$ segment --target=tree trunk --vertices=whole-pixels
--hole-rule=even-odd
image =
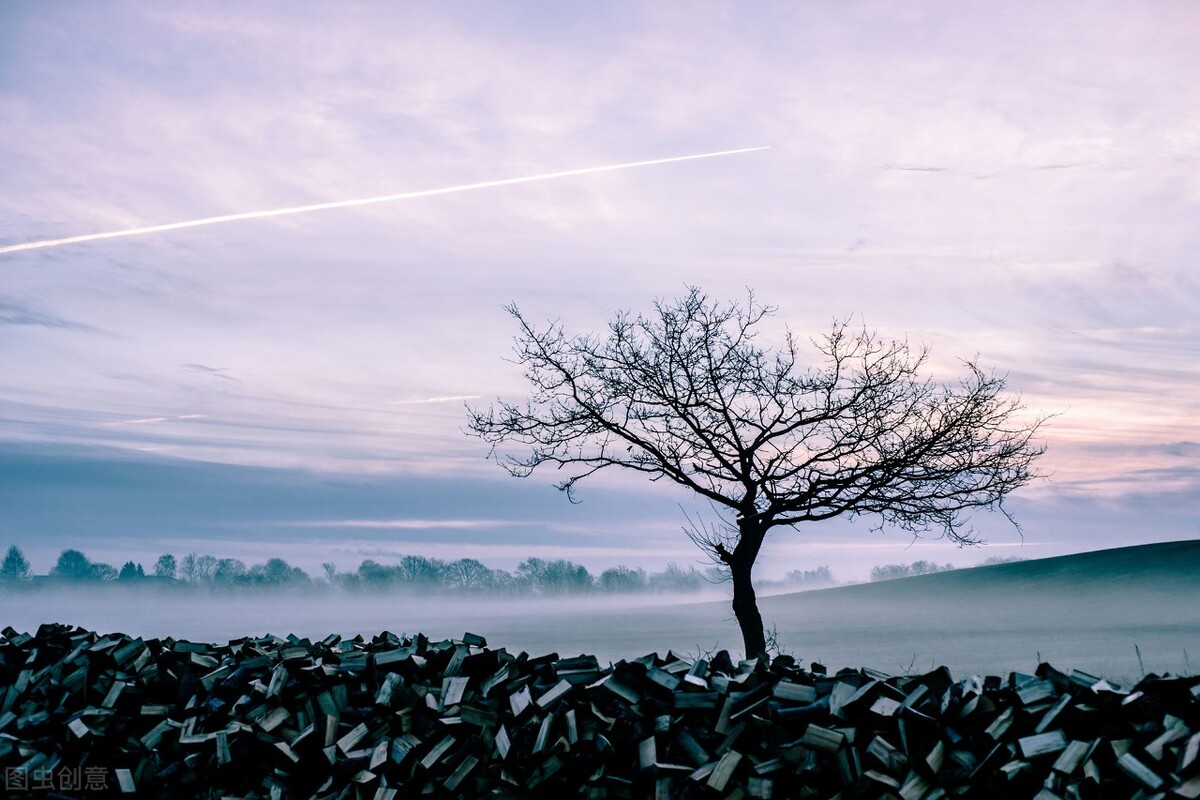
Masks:
[[[766,531],[742,522],[738,543],[727,562],[730,570],[733,587],[732,607],[742,633],[746,658],[758,658],[766,662],[768,656],[766,650],[765,632],[752,581],[752,570]]]
[[[764,626],[757,604],[755,591],[752,584],[751,575],[752,564],[730,564],[733,587],[732,607],[742,633],[746,658],[766,658],[766,647]]]

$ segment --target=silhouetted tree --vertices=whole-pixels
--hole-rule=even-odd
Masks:
[[[50,576],[82,581],[95,579],[99,577],[94,570],[91,562],[81,551],[74,549],[64,549],[60,554],[55,565],[50,572]]]
[[[568,476],[556,485],[572,498],[579,481],[611,466],[674,482],[707,500],[722,515],[718,524],[692,527],[691,538],[730,572],[734,608],[748,656],[766,656],[765,636],[751,573],[769,530],[843,516],[871,516],[879,526],[895,526],[915,534],[935,532],[962,544],[975,541],[967,519],[973,509],[1000,509],[1007,494],[1033,479],[1032,463],[1044,449],[1032,441],[1041,421],[1018,422],[1019,400],[1004,397],[1005,379],[985,372],[973,361],[965,361],[965,378],[945,385],[921,376],[928,352],[837,322],[828,335],[814,342],[822,366],[804,369],[796,340],[788,330],[775,350],[756,344],[759,325],[775,311],[749,295],[746,303],[717,304],[693,287],[682,300],[654,303],[655,313],[647,317],[618,312],[604,336],[568,336],[559,322],[536,330],[513,304],[507,308],[519,326],[514,349],[533,392],[527,403],[500,401],[488,411],[469,409],[468,430],[492,446],[519,444],[525,449],[500,455],[500,462],[512,475],[526,477],[543,464],[564,470]]]
[[[207,582],[211,581],[217,567],[218,559],[211,555],[206,554],[195,557],[195,580],[202,582]]]
[[[182,559],[179,565],[179,572],[182,579],[190,584],[197,580],[197,566],[198,554],[193,552],[185,555]]]
[[[490,589],[494,586],[493,571],[475,559],[464,558],[447,564],[443,571],[444,584],[448,588],[461,591],[481,591]]]
[[[276,586],[292,583],[304,583],[309,581],[308,575],[299,567],[292,567],[283,558],[272,558],[263,564],[257,564],[251,567],[246,574],[247,580],[252,583],[261,585]]]
[[[952,563],[941,565],[924,560],[920,560],[909,564],[896,564],[878,565],[872,568],[869,579],[873,582],[889,580],[906,577],[932,574],[957,569]]]
[[[991,556],[981,562],[976,566],[991,566],[1003,564],[1017,563],[1026,560],[1022,557],[1016,556]]]
[[[824,565],[812,570],[794,570],[787,573],[783,579],[783,583],[792,585],[815,586],[827,586],[835,583],[829,566]]]
[[[154,576],[169,578],[176,578],[177,566],[175,556],[171,554],[161,554],[157,560],[153,568]]]
[[[652,590],[663,592],[682,592],[697,591],[709,582],[719,582],[726,579],[724,575],[708,577],[702,574],[692,566],[685,570],[675,563],[669,563],[663,572],[652,575],[649,580]]]
[[[405,584],[416,587],[431,587],[439,585],[442,581],[446,567],[445,562],[438,559],[433,559],[422,556],[405,555],[396,566],[396,575],[398,580]]]
[[[392,579],[392,572],[385,566],[371,559],[365,559],[360,565],[357,571],[359,577],[363,584],[373,587],[380,587],[389,583]]]
[[[96,579],[107,582],[116,580],[118,577],[118,570],[110,564],[95,562],[91,564],[92,576]]]
[[[620,593],[645,591],[648,587],[647,578],[643,569],[632,569],[623,565],[604,570],[600,575],[598,579],[599,586],[606,592]]]
[[[117,580],[124,581],[136,580],[144,576],[144,570],[141,569],[141,565],[130,560],[124,563],[117,576]]]
[[[516,576],[517,580],[528,585],[533,591],[550,594],[565,593],[580,593],[589,591],[595,586],[592,577],[585,567],[565,560],[547,561],[536,557],[527,559],[518,565]]]
[[[213,572],[213,583],[225,585],[233,585],[244,581],[247,573],[247,568],[244,562],[235,558],[218,559]]]
[[[30,577],[30,566],[21,549],[15,545],[10,545],[0,566],[0,580],[14,582],[24,580]]]

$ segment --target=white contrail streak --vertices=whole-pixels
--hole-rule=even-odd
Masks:
[[[371,197],[209,217],[194,220],[17,244],[0,247],[0,255],[23,251],[105,239],[139,235],[234,221],[272,217],[338,208],[343,208],[433,196],[597,173],[759,151],[769,147],[753,147],[691,155],[561,171],[531,176],[488,181],[436,189],[416,191]]]

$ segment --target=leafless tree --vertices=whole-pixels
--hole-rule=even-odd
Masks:
[[[521,405],[500,400],[487,410],[469,408],[468,432],[491,444],[491,454],[513,475],[523,477],[548,464],[569,474],[556,485],[573,499],[578,482],[610,466],[643,473],[653,481],[668,479],[700,495],[727,516],[716,524],[692,526],[692,538],[728,569],[733,587],[733,606],[748,656],[766,656],[764,629],[752,582],[752,570],[769,530],[845,516],[869,516],[880,526],[894,526],[917,535],[934,532],[961,544],[976,542],[968,517],[974,509],[1001,510],[1004,497],[1036,476],[1031,464],[1045,449],[1033,439],[1044,419],[1021,421],[1021,400],[1004,394],[1006,380],[964,360],[965,376],[948,384],[921,376],[928,352],[839,321],[813,344],[819,352],[817,367],[801,367],[799,344],[789,329],[777,348],[766,349],[755,340],[761,322],[776,311],[749,295],[744,303],[719,304],[694,287],[674,302],[657,301],[650,316],[618,312],[605,335],[568,336],[558,321],[539,331],[512,305],[506,308],[520,326],[514,349],[533,394]],[[498,447],[521,444],[520,452],[498,452]]]

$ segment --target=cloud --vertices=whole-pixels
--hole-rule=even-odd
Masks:
[[[763,154],[442,197],[92,243],[96,246],[13,253],[4,261],[4,291],[38,303],[4,308],[4,434],[46,441],[103,442],[216,461],[297,466],[333,474],[484,474],[495,466],[463,435],[460,399],[525,396],[519,368],[503,360],[514,332],[500,306],[516,299],[532,316],[560,318],[575,332],[601,331],[616,308],[640,309],[692,282],[730,298],[752,285],[800,333],[822,330],[830,317],[858,313],[885,333],[929,341],[949,375],[953,356],[980,353],[1038,410],[1065,411],[1046,431],[1058,479],[1152,481],[1165,462],[1135,447],[1188,438],[1196,407],[1196,211],[1197,52],[1188,34],[1200,24],[1195,7],[1176,4],[1150,16],[1133,3],[1068,3],[1027,9],[1005,2],[942,13],[921,2],[900,7],[760,5],[751,10],[655,3],[548,13],[543,6],[355,6],[287,16],[248,5],[219,12],[180,5],[68,11],[35,4],[7,14],[0,64],[0,148],[11,155],[0,172],[4,243],[392,193],[396,187],[451,186],[552,169],[763,141],[773,146]],[[78,318],[102,327],[111,337],[37,336],[38,330],[90,330]],[[203,412],[203,425],[167,425],[167,420]],[[1086,446],[1107,443],[1119,447],[1098,460]]]
[[[226,369],[212,367],[204,364],[194,363],[182,364],[180,369],[237,383],[238,379],[228,374]]]
[[[0,325],[25,326],[34,326],[65,330],[70,330],[94,333],[100,332],[96,327],[63,318],[11,300],[0,299]]]
[[[138,425],[154,424],[166,422],[206,418],[209,415],[201,414],[187,414],[167,417],[153,417],[125,420],[101,423],[102,425],[109,426]]]
[[[404,405],[438,403],[457,401],[463,401],[481,398],[481,395],[450,395],[448,396],[443,396],[409,400],[393,400],[388,402],[394,405]]]
[[[285,527],[348,529],[362,528],[371,529],[419,530],[454,529],[478,529],[512,527],[530,524],[528,521],[516,520],[462,519],[334,519],[323,520],[278,521],[272,524]]]

